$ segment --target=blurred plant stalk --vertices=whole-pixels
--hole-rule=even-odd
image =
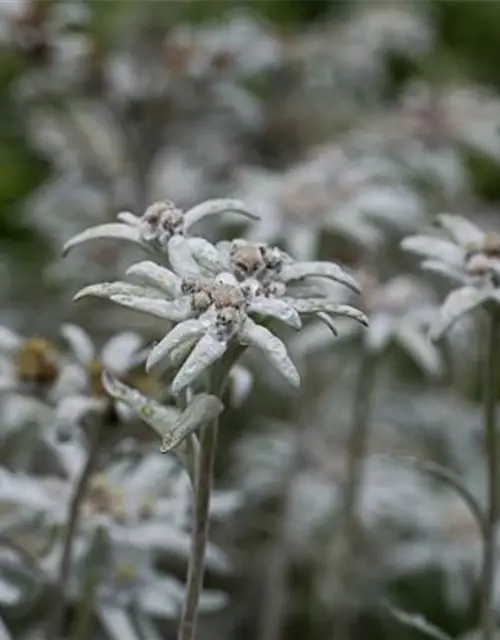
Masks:
[[[49,614],[46,631],[46,640],[59,640],[61,635],[68,584],[71,570],[73,543],[77,532],[81,508],[87,492],[89,481],[97,462],[101,448],[102,440],[103,421],[100,417],[92,426],[88,455],[83,469],[70,504],[64,543],[62,552],[57,581],[54,587],[54,599],[53,606]]]
[[[375,378],[377,367],[377,356],[365,349],[360,362],[356,385],[353,397],[353,411],[352,424],[349,434],[346,449],[346,476],[344,488],[343,505],[341,516],[342,527],[341,540],[345,550],[341,560],[340,573],[340,578],[348,600],[338,613],[335,636],[336,640],[348,640],[351,636],[351,629],[354,619],[355,613],[352,609],[351,600],[357,589],[358,572],[356,565],[363,550],[363,533],[360,518],[364,466],[366,460],[369,437],[373,393],[375,386]]]
[[[498,352],[500,323],[497,312],[494,308],[490,313],[489,324],[489,332],[485,362],[484,413],[484,431],[486,452],[488,484],[487,509],[485,524],[481,589],[481,623],[483,640],[493,640],[495,633],[495,618],[493,608],[493,602],[495,583],[495,573],[498,556],[496,546],[496,536],[499,511],[499,485],[500,477],[498,465],[498,439],[496,431],[496,408],[499,378]]]

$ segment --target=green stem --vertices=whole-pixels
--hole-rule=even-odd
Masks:
[[[496,408],[498,384],[498,369],[497,362],[499,322],[496,316],[491,316],[490,321],[490,333],[488,343],[488,352],[486,358],[484,398],[484,431],[487,463],[488,485],[488,502],[486,527],[484,539],[482,578],[481,585],[481,623],[483,640],[493,640],[494,634],[494,614],[492,606],[497,557],[496,546],[496,531],[499,512],[499,475],[498,446],[496,432]]]
[[[188,571],[187,592],[184,604],[178,636],[178,640],[191,640],[195,638],[196,630],[198,606],[203,584],[204,566],[205,553],[209,529],[209,511],[212,481],[212,475],[215,456],[218,425],[218,418],[211,425],[202,432],[200,442],[200,453],[196,473],[194,516],[191,552]]]
[[[205,555],[209,529],[209,511],[217,440],[218,422],[218,417],[212,424],[201,432],[200,437],[199,455],[196,466],[193,525],[189,563],[186,595],[177,638],[181,640],[195,640],[199,601],[203,585]],[[236,348],[227,352],[225,358],[218,363],[213,369],[209,387],[209,392],[221,398],[227,376],[241,349]]]
[[[101,439],[101,422],[97,421],[93,429],[88,456],[71,501],[67,522],[67,527],[59,569],[58,579],[55,588],[54,601],[49,615],[46,633],[46,640],[58,640],[61,636],[61,629],[63,620],[68,584],[71,568],[73,542],[76,535],[81,507],[86,494],[89,480],[93,471],[99,454]]]
[[[365,352],[360,364],[360,368],[354,395],[353,420],[347,443],[346,452],[347,458],[342,515],[343,536],[342,540],[345,545],[345,551],[341,560],[340,575],[344,589],[349,600],[357,590],[357,574],[356,567],[352,565],[357,562],[360,554],[362,532],[359,517],[360,500],[362,491],[363,475],[368,446],[370,419],[372,406],[373,390],[375,385],[376,359],[373,355]],[[349,603],[338,616],[336,637],[342,640],[349,638],[352,624],[352,613]]]

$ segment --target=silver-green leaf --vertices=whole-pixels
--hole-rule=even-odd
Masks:
[[[287,350],[283,342],[276,336],[264,327],[257,324],[247,317],[240,332],[241,343],[256,347],[262,351],[268,359],[284,377],[292,387],[297,388],[300,386],[300,376],[295,366],[288,355]]]
[[[346,272],[337,264],[329,262],[297,262],[284,265],[280,273],[280,278],[286,282],[297,280],[308,277],[322,277],[331,279],[349,288],[358,293],[361,291],[360,287],[356,280]]]
[[[440,309],[438,319],[433,323],[430,334],[431,339],[437,340],[458,321],[461,317],[479,307],[489,299],[491,293],[487,290],[482,290],[472,287],[466,286],[455,290],[448,295]]]
[[[166,452],[170,451],[176,447],[186,438],[192,433],[201,427],[208,424],[222,413],[224,407],[222,403],[216,396],[205,394],[199,394],[194,396],[188,406],[179,417],[176,422],[173,429],[168,432],[163,438],[161,451]]]
[[[165,293],[170,297],[175,297],[179,295],[181,286],[181,280],[178,276],[168,269],[157,264],[151,261],[143,261],[129,267],[126,272],[126,276],[132,281],[140,285],[145,285],[149,287],[157,288]]]
[[[100,225],[87,229],[71,238],[63,247],[63,256],[65,256],[76,246],[93,240],[104,239],[119,239],[142,245],[138,227],[133,227],[128,224],[119,223],[109,223]]]
[[[184,227],[186,231],[197,222],[208,216],[216,215],[224,213],[238,213],[252,220],[258,220],[259,216],[249,210],[243,201],[236,199],[229,198],[225,199],[211,199],[197,205],[186,212],[184,216]]]
[[[227,348],[227,343],[208,333],[202,337],[179,370],[172,383],[172,389],[173,393],[178,393],[189,385],[217,360],[223,355]]]

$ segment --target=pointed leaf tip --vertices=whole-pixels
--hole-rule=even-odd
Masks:
[[[100,225],[87,229],[68,240],[63,247],[62,252],[63,257],[67,255],[74,247],[92,240],[107,239],[120,239],[135,243],[141,244],[139,229],[123,223],[109,223]]]

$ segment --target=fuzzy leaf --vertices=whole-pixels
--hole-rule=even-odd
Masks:
[[[454,324],[464,315],[472,311],[482,305],[490,296],[490,292],[486,290],[481,290],[471,287],[466,286],[458,289],[449,294],[442,305],[439,311],[439,316],[433,324],[430,334],[431,339],[436,340],[440,338]]]
[[[176,447],[193,432],[202,426],[206,425],[220,415],[224,408],[223,404],[216,396],[205,394],[195,395],[186,409],[177,420],[173,429],[168,432],[163,438],[161,451],[166,452],[170,451]]]
[[[192,313],[190,302],[182,299],[169,301],[156,298],[151,298],[143,296],[136,296],[125,294],[111,295],[111,300],[116,303],[131,309],[152,315],[159,318],[170,320],[176,322],[180,322],[186,320]]]
[[[283,281],[287,282],[300,279],[311,276],[322,277],[328,278],[346,286],[354,291],[358,293],[362,290],[356,280],[346,272],[337,264],[329,262],[296,262],[298,263],[285,264],[281,270],[280,277]]]
[[[273,298],[267,298],[263,296],[256,296],[251,301],[247,309],[248,314],[255,313],[264,316],[278,319],[296,329],[300,329],[302,325],[299,314],[293,306],[284,300]]]
[[[3,352],[10,353],[15,351],[21,345],[22,341],[21,337],[17,334],[8,328],[0,324],[0,353]]]
[[[92,284],[85,287],[76,293],[73,298],[73,301],[77,301],[87,296],[93,296],[101,298],[111,299],[115,296],[146,297],[160,298],[159,292],[140,286],[125,282],[117,281],[112,282],[107,282]]]
[[[141,640],[133,624],[130,616],[126,609],[109,605],[105,606],[100,605],[97,610],[99,620],[110,640]]]
[[[460,247],[465,248],[472,244],[481,243],[484,237],[484,233],[474,224],[462,216],[447,214],[441,214],[437,216],[437,221],[439,225],[448,232],[451,237]]]
[[[63,247],[63,256],[65,256],[76,246],[92,240],[105,239],[117,239],[126,240],[138,244],[142,244],[138,228],[122,223],[107,223],[90,228],[72,237]]]
[[[144,285],[150,287],[157,288],[171,297],[175,297],[180,294],[181,282],[180,278],[170,270],[151,261],[143,261],[129,267],[126,272],[126,276],[139,285]]]
[[[420,266],[423,270],[443,276],[449,280],[455,285],[463,284],[465,281],[464,275],[458,270],[438,260],[424,260]]]
[[[206,270],[210,273],[216,274],[227,270],[228,267],[223,258],[223,257],[216,247],[203,238],[196,237],[194,238],[188,238],[187,242],[190,248],[192,255],[202,268]]]
[[[249,318],[247,317],[240,332],[240,341],[245,344],[259,348],[276,368],[285,378],[293,388],[298,388],[300,385],[300,376],[295,366],[288,355],[286,347],[282,341],[268,330],[262,326],[256,324]]]
[[[197,205],[186,212],[184,216],[184,227],[186,231],[197,222],[208,216],[225,213],[238,213],[252,220],[259,220],[259,216],[250,211],[243,201],[236,199],[227,198],[229,199],[211,199]]]
[[[12,636],[9,631],[2,618],[0,618],[0,640],[12,640]]]
[[[390,314],[384,313],[378,313],[372,318],[364,336],[365,349],[371,353],[379,354],[387,347],[393,335],[394,325],[395,324],[394,319]]]
[[[199,278],[204,275],[201,267],[193,257],[188,243],[185,238],[177,235],[173,235],[168,242],[168,254],[170,263],[174,271],[182,278]]]
[[[418,631],[422,634],[434,640],[451,640],[451,637],[449,636],[440,629],[428,621],[423,615],[404,611],[396,607],[389,603],[386,603],[386,609],[389,614],[390,615],[401,624],[411,629]]]
[[[338,304],[331,300],[320,298],[315,298],[294,300],[287,298],[290,304],[292,304],[299,313],[304,314],[323,312],[339,316],[344,316],[352,319],[360,323],[365,326],[368,326],[368,319],[363,312],[349,305]]]
[[[178,393],[193,382],[195,379],[223,355],[227,348],[227,343],[216,338],[210,334],[206,334],[196,345],[184,363],[175,377],[172,384],[172,389],[173,393]]]
[[[434,345],[424,333],[408,321],[400,323],[397,332],[397,338],[402,347],[422,370],[430,376],[437,377],[442,374],[442,364],[440,354]]]
[[[420,235],[416,235],[405,238],[401,243],[401,248],[404,250],[422,257],[447,263],[451,265],[458,266],[463,265],[464,259],[464,251],[458,246],[449,241],[430,236]]]
[[[172,329],[151,351],[146,362],[146,370],[149,371],[171,355],[173,351],[187,341],[191,341],[193,338],[197,338],[202,336],[206,329],[204,323],[198,319],[194,319],[184,321]]]
[[[126,211],[122,211],[117,214],[117,218],[119,221],[132,227],[138,227],[141,221],[140,217],[130,212]]]
[[[94,358],[95,354],[94,346],[87,332],[77,325],[67,323],[62,325],[60,332],[63,337],[68,343],[77,359],[83,364],[87,364]]]
[[[332,334],[336,337],[338,336],[338,330],[337,328],[328,314],[324,312],[319,312],[316,314],[319,320],[329,328]]]
[[[179,417],[179,411],[172,407],[164,406],[153,400],[145,396],[137,390],[130,387],[124,384],[107,372],[104,372],[102,378],[103,384],[108,394],[116,400],[125,404],[133,409],[137,415],[156,431],[163,438],[167,437],[174,428]]]

